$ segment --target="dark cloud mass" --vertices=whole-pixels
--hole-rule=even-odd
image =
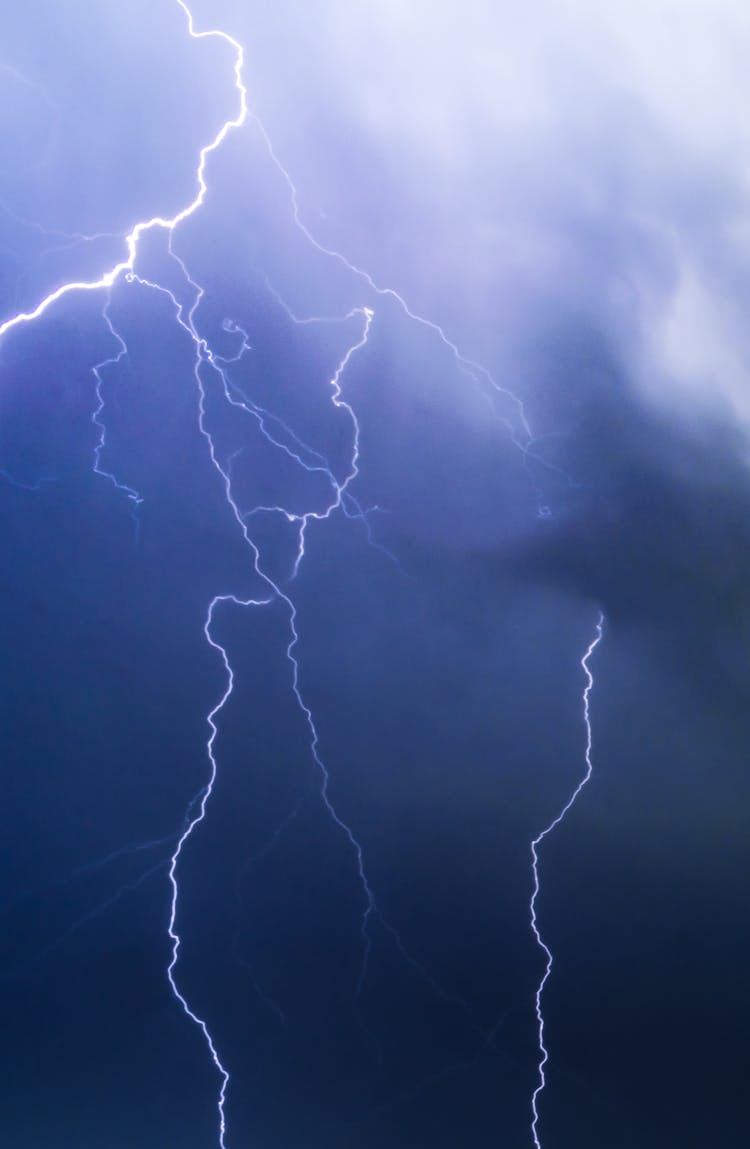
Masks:
[[[662,412],[648,411],[633,395],[627,379],[602,340],[590,329],[568,331],[552,341],[547,353],[556,372],[561,360],[578,380],[581,415],[566,447],[566,456],[576,469],[558,513],[539,524],[516,555],[517,569],[527,577],[538,577],[601,603],[611,625],[640,629],[675,657],[673,673],[698,677],[704,690],[729,691],[745,698],[747,686],[749,512],[744,435],[731,427],[707,420],[699,434],[678,411],[669,418]]]
[[[531,842],[560,813],[586,771],[583,657],[603,612],[603,638],[590,659],[591,779],[561,825],[541,842],[537,922],[555,960],[543,997],[548,1060],[536,1134],[543,1149],[695,1149],[741,1143],[747,998],[750,541],[746,304],[748,240],[747,13],[729,0],[410,3],[194,0],[195,29],[221,28],[244,46],[250,116],[207,159],[205,201],[171,233],[145,232],[132,269],[106,290],[72,292],[0,337],[0,526],[4,543],[0,876],[0,1023],[3,1029],[1,1140],[10,1149],[219,1149],[217,1072],[201,1028],[185,1016],[169,985],[170,858],[204,797],[214,753],[217,784],[179,859],[177,983],[228,1069],[225,1149],[533,1148],[531,1103],[540,1061],[534,999],[546,964],[530,928]],[[179,0],[31,2],[2,16],[0,88],[0,324],[67,282],[95,281],[128,255],[124,237],[137,220],[173,216],[195,197],[198,154],[238,108],[232,45],[219,37],[192,38]]]

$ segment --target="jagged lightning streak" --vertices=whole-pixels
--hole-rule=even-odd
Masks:
[[[206,746],[211,769],[209,779],[201,794],[194,814],[189,818],[170,861],[168,874],[172,891],[168,927],[168,932],[172,945],[172,956],[166,971],[172,991],[188,1017],[201,1031],[221,1080],[217,1105],[219,1125],[219,1144],[222,1149],[226,1149],[226,1125],[225,1108],[226,1092],[230,1077],[217,1051],[215,1043],[205,1020],[194,1011],[178,987],[175,978],[175,970],[179,957],[181,941],[176,925],[179,891],[176,873],[182,851],[197,826],[204,820],[208,801],[212,794],[217,775],[217,764],[214,752],[214,745],[218,732],[216,718],[233,692],[234,676],[226,651],[214,638],[211,632],[214,610],[220,603],[231,602],[238,606],[265,605],[271,600],[240,599],[232,595],[219,595],[212,598],[204,626],[204,632],[207,642],[220,654],[226,677],[225,689],[219,701],[208,714],[207,721],[211,732]]]
[[[52,305],[68,295],[78,292],[93,292],[112,287],[119,278],[134,271],[139,242],[142,236],[157,228],[172,233],[176,227],[194,214],[203,204],[208,191],[205,173],[209,156],[219,148],[230,132],[242,126],[248,118],[247,90],[243,80],[244,50],[240,43],[221,30],[196,31],[192,14],[184,0],[175,0],[187,18],[189,36],[194,39],[218,38],[230,46],[235,55],[235,89],[239,97],[239,110],[236,116],[225,121],[212,141],[200,150],[196,174],[198,190],[192,201],[171,218],[158,216],[137,223],[124,238],[128,257],[117,263],[97,279],[66,282],[52,291],[30,312],[20,312],[0,323],[0,338],[14,328],[31,323],[42,316]]]
[[[173,950],[167,973],[172,991],[188,1016],[201,1030],[221,1080],[218,1104],[220,1147],[225,1149],[225,1101],[229,1077],[204,1020],[193,1011],[176,984],[175,973],[181,942],[176,926],[179,891],[176,872],[182,851],[197,825],[204,820],[217,775],[214,745],[217,734],[217,718],[232,693],[235,680],[226,650],[211,632],[214,610],[221,603],[230,601],[241,607],[266,605],[275,598],[286,607],[290,637],[285,652],[291,667],[292,690],[310,732],[310,749],[321,776],[321,797],[331,818],[344,833],[354,851],[365,903],[362,921],[364,955],[358,990],[362,987],[371,945],[370,924],[377,916],[408,961],[421,970],[404,949],[396,932],[381,917],[365,870],[362,846],[347,823],[340,817],[330,797],[330,775],[319,750],[319,738],[314,719],[301,691],[296,606],[287,593],[264,571],[259,550],[248,531],[248,511],[243,514],[233,496],[230,466],[221,462],[206,423],[206,390],[200,373],[207,367],[226,379],[219,362],[195,326],[195,313],[204,295],[172,248],[172,238],[178,226],[201,208],[207,194],[206,167],[210,155],[219,148],[230,132],[242,126],[248,119],[247,91],[243,79],[244,52],[241,44],[225,32],[215,29],[197,32],[191,12],[184,0],[176,0],[186,17],[191,39],[218,38],[231,47],[235,57],[234,74],[239,108],[234,118],[227,119],[211,142],[200,150],[196,172],[197,192],[189,204],[172,217],[155,216],[138,222],[124,238],[125,256],[96,279],[66,282],[52,291],[31,310],[20,312],[0,323],[0,339],[15,328],[34,323],[56,302],[77,292],[109,291],[122,277],[165,292],[173,302],[179,323],[189,333],[195,348],[195,374],[199,392],[199,427],[209,446],[210,458],[222,481],[226,500],[253,554],[253,569],[268,589],[269,598],[243,600],[230,595],[217,596],[211,601],[204,628],[206,641],[220,654],[226,675],[226,689],[207,717],[210,732],[206,746],[210,767],[209,781],[189,805],[185,826],[170,861],[169,874],[172,891],[168,930]],[[464,356],[439,325],[413,312],[395,289],[378,286],[370,275],[339,254],[320,245],[300,219],[296,188],[276,156],[262,124],[258,123],[271,157],[289,185],[296,225],[317,250],[340,261],[376,294],[393,298],[411,320],[432,330],[451,353],[458,369],[478,383],[482,381],[515,406],[515,420],[502,417],[512,441],[528,459],[534,439],[519,397],[497,384],[485,368]],[[331,380],[332,403],[351,417],[354,435],[350,468],[343,480],[336,480],[327,468],[333,483],[333,499],[323,511],[310,511],[298,516],[299,542],[295,571],[304,557],[306,528],[311,520],[327,519],[339,507],[346,513],[348,488],[358,474],[359,428],[353,409],[343,398],[340,382],[353,354],[366,344],[374,312],[368,306],[357,309],[364,321],[361,339],[349,348]],[[169,235],[169,249],[196,295],[187,317],[172,292],[158,284],[148,284],[134,272],[141,238],[156,229]],[[113,326],[106,305],[102,316],[120,347],[116,355],[95,368],[97,407],[91,419],[100,432],[94,455],[94,471],[105,476],[135,503],[140,496],[101,467],[100,458],[106,442],[101,370],[118,363],[127,349]],[[279,448],[283,445],[267,434],[263,413],[259,411],[262,432]],[[225,388],[225,398],[237,404]]]
[[[531,1099],[532,1120],[531,1129],[535,1149],[542,1149],[538,1134],[538,1100],[546,1084],[545,1068],[549,1057],[544,1041],[544,1019],[541,1006],[544,988],[550,976],[553,964],[553,955],[541,936],[538,924],[536,905],[540,890],[538,848],[546,837],[560,825],[589,781],[593,772],[592,757],[592,733],[589,701],[594,682],[590,667],[590,659],[603,637],[604,615],[600,610],[596,623],[595,634],[580,661],[585,677],[585,685],[583,693],[583,718],[586,738],[585,751],[585,768],[583,776],[567,802],[556,816],[531,842],[533,890],[530,902],[530,916],[531,928],[537,944],[545,955],[545,969],[535,995],[535,1009],[537,1022],[538,1047],[540,1055],[538,1066],[538,1082]]]

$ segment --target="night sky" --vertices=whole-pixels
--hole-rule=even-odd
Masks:
[[[744,1144],[750,843],[750,338],[750,13],[735,0],[403,0],[193,0],[192,25],[180,0],[30,0],[2,16],[0,67],[0,529],[3,542],[0,857],[0,1143],[8,1149],[454,1149],[620,1149],[693,1149]],[[546,964],[531,927],[532,843],[557,817],[586,775],[589,733],[591,780],[539,850],[538,927],[555,960],[542,997],[547,1079],[531,1129],[541,1053],[534,1001]],[[583,665],[601,613],[604,637]]]

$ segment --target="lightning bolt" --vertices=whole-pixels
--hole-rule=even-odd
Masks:
[[[168,874],[171,887],[171,900],[168,925],[168,932],[172,945],[172,955],[167,970],[167,976],[174,995],[188,1017],[201,1031],[220,1079],[220,1088],[217,1104],[219,1127],[219,1142],[221,1149],[225,1149],[226,1125],[225,1104],[230,1075],[220,1058],[213,1038],[204,1019],[193,1010],[179,989],[175,977],[181,942],[176,926],[179,892],[177,868],[183,849],[196,828],[205,819],[207,804],[213,791],[218,771],[214,750],[214,745],[218,732],[216,719],[231,695],[234,687],[234,676],[226,651],[212,636],[211,627],[215,609],[220,603],[231,602],[240,607],[264,605],[271,600],[240,599],[232,595],[215,596],[210,604],[204,628],[204,634],[209,645],[219,653],[226,676],[225,689],[219,701],[209,713],[207,719],[210,730],[207,746],[207,753],[210,764],[210,774],[208,782],[197,800],[195,812],[190,816],[170,861]]]
[[[196,176],[198,191],[190,203],[171,218],[155,216],[145,221],[139,221],[125,237],[127,258],[118,262],[97,279],[66,282],[51,292],[31,311],[18,313],[0,324],[0,338],[17,327],[31,323],[41,317],[52,305],[68,295],[80,292],[95,292],[112,287],[121,276],[133,273],[140,239],[149,232],[158,229],[171,233],[202,206],[208,191],[206,180],[206,168],[209,156],[219,148],[231,131],[242,126],[248,118],[247,90],[243,80],[244,48],[229,35],[220,30],[196,31],[191,11],[183,0],[175,0],[186,16],[190,37],[196,40],[218,38],[230,46],[235,55],[235,87],[239,97],[239,111],[235,117],[225,121],[212,141],[200,150]]]
[[[362,962],[355,992],[355,1001],[365,985],[376,920],[402,956],[447,1003],[466,1005],[442,990],[425,968],[410,955],[397,932],[382,915],[366,871],[363,847],[350,825],[341,817],[330,795],[331,776],[321,751],[316,721],[302,691],[296,604],[285,588],[268,573],[250,528],[253,517],[262,511],[283,515],[297,527],[297,547],[290,579],[295,577],[304,559],[307,533],[312,523],[326,520],[337,511],[364,522],[372,543],[367,515],[350,490],[359,473],[360,429],[355,411],[343,395],[343,379],[355,356],[364,353],[376,314],[371,306],[359,306],[340,319],[358,319],[361,334],[346,350],[329,380],[330,403],[348,420],[351,431],[351,449],[345,474],[339,477],[322,454],[308,446],[291,426],[253,402],[230,377],[231,367],[251,348],[245,330],[227,319],[223,330],[242,339],[237,355],[224,358],[216,354],[198,328],[197,317],[205,292],[191,277],[184,260],[174,251],[173,240],[180,226],[201,208],[208,194],[207,165],[229,135],[252,119],[289,191],[294,221],[306,240],[322,254],[340,263],[378,298],[392,298],[411,321],[431,331],[452,358],[459,373],[472,380],[489,397],[493,409],[527,466],[531,460],[557,470],[534,452],[535,439],[519,396],[498,384],[487,369],[464,355],[442,326],[415,312],[396,289],[377,284],[371,275],[338,252],[321,244],[302,221],[297,188],[276,154],[262,121],[249,111],[244,72],[244,48],[236,39],[219,29],[197,30],[186,0],[175,0],[185,16],[188,35],[194,40],[219,39],[232,50],[237,109],[234,116],[225,120],[211,141],[200,149],[195,173],[196,191],[191,201],[172,217],[155,216],[137,222],[123,238],[124,251],[121,258],[96,278],[69,281],[58,286],[29,311],[21,311],[0,322],[0,339],[41,319],[60,300],[79,293],[106,293],[102,317],[116,348],[113,354],[93,367],[95,386],[93,469],[137,508],[142,496],[104,466],[102,458],[107,448],[105,374],[116,370],[128,352],[110,313],[111,289],[121,280],[169,297],[176,321],[191,339],[198,401],[198,424],[229,509],[249,551],[252,570],[265,590],[257,597],[243,599],[232,594],[218,594],[210,601],[202,630],[207,644],[217,654],[224,676],[224,688],[206,717],[208,780],[188,805],[182,831],[167,864],[170,895],[167,931],[172,951],[166,973],[172,993],[189,1020],[201,1032],[220,1082],[216,1104],[220,1149],[226,1149],[226,1103],[230,1077],[205,1019],[193,1009],[176,980],[182,940],[177,926],[180,897],[178,865],[192,835],[204,820],[219,772],[215,749],[220,715],[234,691],[235,680],[227,649],[215,638],[215,613],[227,604],[243,610],[280,603],[286,613],[288,640],[285,649],[293,696],[308,729],[310,754],[320,776],[319,794],[327,813],[352,850],[363,898],[361,922]],[[324,507],[300,512],[282,506],[242,508],[234,494],[231,457],[223,459],[209,426],[207,411],[207,380],[218,384],[226,404],[253,419],[268,442],[307,472],[320,471],[328,480],[331,496]],[[592,682],[587,662],[602,634],[601,616],[596,636],[581,662],[589,680],[584,695],[584,714],[588,735],[586,776],[561,814],[532,844],[535,888],[531,903],[532,929],[549,962],[536,997],[541,1051],[540,1086],[534,1095],[534,1135],[536,1141],[536,1099],[544,1083],[545,1054],[540,997],[551,969],[552,957],[537,931],[535,907],[538,891],[537,846],[565,815],[591,773],[588,697]],[[189,305],[163,284],[146,279],[137,272],[139,247],[145,236],[158,231],[167,237],[167,252],[193,296]],[[299,319],[286,309],[294,323],[332,322],[329,317]],[[535,486],[538,514],[548,513]],[[495,406],[499,400],[510,414],[499,414]],[[93,237],[74,236],[72,242],[85,242]],[[482,1034],[487,1042],[494,1034]]]
[[[34,323],[64,297],[81,292],[107,292],[102,318],[115,345],[115,353],[93,367],[96,403],[91,420],[98,433],[93,455],[93,469],[138,507],[141,495],[102,465],[106,444],[104,373],[116,369],[128,352],[125,342],[115,327],[110,311],[111,289],[120,280],[163,294],[170,300],[178,323],[191,339],[194,351],[194,375],[198,391],[199,427],[224,490],[225,499],[252,555],[252,568],[269,593],[261,598],[241,599],[233,595],[218,595],[211,601],[204,626],[205,640],[218,653],[225,675],[225,690],[207,717],[209,736],[205,747],[210,768],[208,782],[190,803],[183,830],[169,861],[168,874],[171,891],[168,928],[172,956],[166,970],[171,990],[188,1018],[202,1034],[220,1080],[217,1108],[220,1149],[226,1149],[226,1096],[230,1078],[205,1019],[195,1011],[181,991],[176,978],[181,942],[177,924],[179,900],[178,865],[186,844],[205,817],[219,770],[215,753],[219,716],[234,690],[234,676],[226,648],[214,636],[212,626],[216,610],[226,602],[240,608],[259,607],[279,600],[287,612],[289,638],[285,652],[290,668],[292,693],[308,727],[310,752],[320,775],[320,796],[329,815],[352,849],[363,894],[361,925],[363,957],[354,997],[359,997],[364,987],[372,945],[372,927],[377,919],[403,957],[444,1000],[464,1007],[464,1003],[444,992],[419,962],[409,954],[396,930],[383,918],[367,875],[362,845],[338,812],[330,796],[330,774],[320,751],[317,726],[301,690],[296,606],[291,598],[263,568],[261,552],[249,532],[249,520],[261,510],[277,512],[298,525],[298,544],[291,577],[295,577],[304,558],[308,525],[328,519],[337,510],[366,521],[366,516],[349,490],[359,472],[360,430],[356,414],[343,395],[342,380],[354,356],[366,347],[375,312],[367,306],[356,308],[340,319],[360,319],[362,333],[346,350],[329,380],[330,401],[351,423],[352,443],[346,475],[338,479],[324,456],[308,447],[287,424],[255,404],[229,379],[228,370],[250,347],[245,331],[237,324],[225,320],[224,330],[242,337],[237,356],[221,359],[199,332],[196,319],[204,294],[171,244],[176,228],[201,208],[207,195],[206,168],[210,155],[217,150],[230,132],[241,127],[248,118],[247,92],[243,79],[244,50],[238,42],[220,30],[197,31],[190,10],[182,0],[177,0],[187,19],[189,35],[195,39],[215,37],[230,45],[235,55],[234,75],[239,111],[224,123],[212,141],[200,150],[196,175],[197,191],[191,202],[171,218],[157,216],[138,222],[124,238],[126,256],[95,279],[70,281],[56,287],[30,311],[18,313],[0,323],[0,340],[14,330]],[[242,510],[234,497],[230,460],[222,461],[207,423],[205,371],[218,378],[226,403],[252,417],[269,443],[292,458],[304,471],[321,471],[328,479],[332,495],[324,508],[297,514],[282,506]],[[140,241],[153,230],[168,235],[168,252],[194,296],[189,307],[178,300],[173,290],[140,276],[136,269]],[[319,322],[315,317],[297,322]]]
[[[536,907],[540,889],[538,850],[542,842],[561,824],[592,776],[592,731],[590,717],[590,695],[594,682],[590,667],[590,659],[603,637],[604,617],[601,611],[597,619],[595,633],[580,661],[585,677],[585,685],[582,697],[585,734],[585,768],[583,776],[566,803],[554,819],[533,839],[531,846],[533,890],[530,902],[530,923],[535,940],[545,957],[545,968],[535,994],[535,1007],[540,1058],[538,1065],[538,1082],[531,1099],[532,1120],[531,1129],[535,1149],[542,1149],[538,1134],[538,1100],[546,1085],[545,1069],[549,1059],[549,1054],[544,1042],[545,1023],[542,1008],[542,996],[553,967],[553,954],[543,939],[539,929]]]

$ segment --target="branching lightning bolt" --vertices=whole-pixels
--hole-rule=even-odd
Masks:
[[[199,428],[206,441],[212,463],[221,480],[226,501],[251,551],[253,569],[268,590],[268,597],[242,600],[232,595],[218,595],[210,603],[204,629],[206,641],[220,656],[226,677],[224,693],[206,718],[210,732],[206,747],[210,770],[208,782],[189,805],[184,828],[168,864],[171,893],[168,930],[172,951],[167,973],[172,992],[191,1021],[201,1030],[221,1082],[217,1104],[220,1149],[226,1149],[225,1101],[230,1078],[205,1020],[193,1010],[175,980],[181,942],[177,926],[179,896],[178,863],[188,840],[205,816],[218,771],[215,749],[218,716],[234,690],[234,677],[227,651],[212,634],[213,613],[220,604],[230,602],[239,607],[266,605],[274,599],[282,603],[288,615],[289,638],[285,653],[290,666],[292,691],[309,730],[311,754],[320,774],[320,796],[331,819],[347,839],[353,851],[364,900],[361,922],[363,958],[355,993],[362,991],[372,944],[371,928],[376,916],[402,955],[445,1000],[464,1005],[444,993],[422,966],[408,953],[395,929],[382,917],[366,872],[363,849],[350,826],[341,818],[330,796],[330,773],[320,752],[317,726],[301,690],[296,606],[288,594],[263,569],[260,552],[249,531],[249,521],[261,508],[241,510],[232,491],[231,460],[222,463],[206,420],[206,391],[202,373],[207,370],[218,376],[227,402],[254,417],[267,441],[294,459],[304,470],[323,470],[331,485],[331,499],[324,509],[295,514],[283,507],[262,508],[279,512],[298,524],[298,545],[292,575],[296,574],[305,555],[306,533],[310,522],[328,519],[339,508],[350,517],[367,518],[348,489],[358,475],[360,429],[355,413],[342,394],[342,379],[353,357],[366,346],[374,314],[370,307],[355,308],[346,318],[360,317],[362,324],[360,337],[347,348],[330,380],[331,403],[349,418],[352,429],[352,447],[346,474],[339,480],[321,454],[310,449],[286,424],[250,401],[228,378],[227,368],[250,347],[241,327],[227,323],[224,329],[242,335],[242,345],[236,359],[220,359],[197,330],[196,315],[203,297],[203,289],[193,281],[183,260],[173,251],[172,239],[177,227],[201,207],[207,194],[206,162],[231,131],[241,126],[248,117],[247,92],[243,79],[244,52],[241,44],[220,30],[196,31],[190,10],[182,0],[177,0],[187,19],[189,35],[196,39],[215,37],[230,45],[235,55],[234,75],[240,110],[224,123],[212,141],[200,150],[196,176],[198,190],[192,201],[170,219],[158,216],[137,223],[124,239],[127,256],[96,279],[67,282],[59,286],[29,311],[19,313],[0,323],[0,338],[41,318],[56,302],[77,292],[108,292],[102,316],[116,347],[116,353],[94,367],[96,405],[91,418],[97,430],[93,469],[137,506],[141,495],[101,464],[106,444],[106,425],[104,419],[103,371],[117,366],[128,352],[124,341],[115,327],[109,309],[109,291],[121,278],[166,295],[171,301],[177,321],[190,337],[195,351],[194,370],[199,399]],[[195,298],[188,310],[168,288],[137,275],[136,264],[140,240],[149,232],[159,229],[169,234],[169,254],[178,265]]]
[[[125,250],[121,259],[97,278],[66,282],[55,288],[31,310],[19,312],[0,323],[0,338],[39,320],[56,302],[80,292],[107,292],[102,317],[116,345],[115,353],[94,367],[96,405],[91,420],[97,431],[93,468],[137,507],[142,496],[103,467],[102,456],[107,446],[103,371],[117,367],[128,350],[110,315],[110,291],[121,279],[167,295],[174,308],[176,320],[192,341],[198,400],[198,423],[227,504],[250,551],[252,569],[266,590],[257,598],[241,598],[231,594],[216,595],[209,604],[203,629],[207,644],[218,654],[225,677],[222,695],[207,715],[209,779],[189,805],[181,834],[167,865],[171,892],[167,932],[172,946],[167,975],[171,990],[186,1015],[201,1032],[220,1080],[217,1110],[220,1149],[226,1149],[226,1100],[230,1077],[206,1022],[191,1006],[178,985],[176,976],[181,944],[177,923],[179,900],[178,867],[184,849],[205,816],[218,774],[215,746],[219,716],[234,691],[235,679],[227,651],[213,634],[214,612],[225,603],[244,609],[279,602],[286,612],[289,637],[285,649],[294,697],[308,729],[310,753],[320,775],[320,797],[334,825],[343,833],[353,853],[363,896],[361,924],[363,955],[355,996],[360,994],[366,978],[375,920],[381,924],[401,955],[445,1001],[465,1006],[444,991],[406,949],[395,929],[382,916],[366,871],[363,848],[351,827],[340,815],[330,795],[331,776],[320,749],[318,729],[301,687],[297,609],[291,596],[264,568],[261,552],[250,531],[252,517],[262,511],[278,512],[297,525],[298,544],[291,579],[296,575],[304,558],[309,524],[327,519],[337,511],[365,522],[370,537],[367,515],[350,490],[359,473],[360,431],[357,415],[342,393],[342,380],[354,357],[366,348],[375,314],[370,306],[355,307],[345,318],[360,318],[361,334],[347,349],[329,381],[331,403],[351,421],[352,443],[346,474],[339,478],[323,455],[307,446],[292,427],[254,403],[229,377],[230,366],[250,349],[246,334],[239,325],[226,321],[225,330],[243,337],[237,357],[220,358],[197,329],[197,316],[204,293],[171,243],[180,225],[201,209],[208,193],[206,170],[209,159],[231,133],[249,121],[248,94],[243,77],[244,49],[232,36],[218,29],[198,31],[186,0],[176,0],[185,16],[190,38],[222,40],[233,52],[237,111],[199,152],[196,173],[197,190],[192,200],[172,217],[157,216],[137,222],[123,240]],[[321,471],[330,482],[331,494],[326,507],[300,513],[281,506],[241,508],[233,492],[232,457],[222,460],[207,420],[207,376],[218,381],[226,403],[253,418],[267,441],[307,471]],[[440,325],[416,313],[395,289],[378,285],[370,274],[336,251],[323,246],[301,220],[296,186],[275,152],[263,124],[253,115],[271,159],[288,186],[295,224],[309,243],[322,254],[337,261],[378,296],[392,298],[409,319],[431,331],[451,355],[459,371],[512,406],[514,417],[499,416],[526,463],[531,459],[550,466],[532,452],[535,440],[520,398],[497,383],[486,368],[464,356]],[[194,296],[189,307],[164,285],[146,280],[135,270],[141,238],[156,230],[167,234],[169,255],[179,267]],[[581,662],[589,679],[584,695],[584,714],[588,733],[587,774],[561,815],[532,843],[535,888],[531,903],[532,929],[549,962],[537,996],[541,1056],[539,1089],[534,1093],[534,1137],[536,1142],[536,1099],[544,1083],[545,1052],[540,1000],[553,961],[536,928],[535,904],[539,890],[536,847],[563,818],[591,773],[588,697],[592,682],[587,661],[601,638],[602,618],[595,639]],[[331,322],[329,317],[299,320],[286,308],[294,323]],[[539,514],[547,513],[536,492]],[[92,237],[71,237],[78,242]]]
[[[542,1149],[538,1134],[538,1100],[546,1084],[545,1068],[549,1059],[549,1054],[544,1042],[544,1019],[542,1009],[542,997],[545,986],[551,974],[553,963],[553,955],[543,939],[539,929],[536,908],[540,887],[538,850],[541,844],[562,822],[589,781],[593,772],[592,757],[592,733],[589,700],[594,681],[590,668],[590,659],[603,637],[604,617],[600,611],[597,619],[595,633],[580,662],[585,676],[585,685],[583,693],[583,718],[586,738],[585,749],[585,768],[583,776],[569,799],[557,815],[531,842],[533,890],[530,902],[530,919],[532,931],[537,944],[545,956],[545,969],[535,994],[535,1008],[537,1021],[538,1047],[540,1055],[538,1066],[538,1082],[531,1099],[532,1119],[531,1130],[535,1149]]]
[[[178,962],[181,940],[176,925],[179,891],[177,876],[177,866],[184,847],[195,829],[205,818],[208,800],[212,794],[217,775],[217,764],[214,752],[214,745],[218,730],[215,720],[232,693],[234,684],[234,676],[226,651],[211,635],[211,625],[215,608],[221,603],[229,601],[239,606],[261,605],[269,600],[242,600],[231,595],[215,596],[211,602],[204,627],[204,631],[207,641],[220,655],[226,676],[226,685],[220,700],[209,713],[207,717],[210,733],[207,745],[207,752],[210,764],[210,777],[198,801],[196,810],[190,818],[178,842],[169,864],[169,880],[172,892],[168,926],[168,932],[172,945],[172,956],[167,969],[167,975],[173,992],[188,1017],[201,1030],[221,1080],[218,1102],[219,1132],[219,1142],[221,1149],[225,1149],[226,1124],[225,1109],[226,1092],[230,1076],[220,1058],[206,1021],[193,1010],[179,989],[175,979],[175,970]]]

